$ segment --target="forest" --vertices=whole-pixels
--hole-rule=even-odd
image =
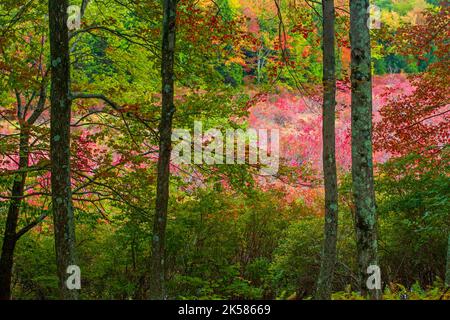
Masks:
[[[448,0],[177,0],[1,0],[0,13],[0,300],[450,300],[450,92],[449,88],[450,6]]]

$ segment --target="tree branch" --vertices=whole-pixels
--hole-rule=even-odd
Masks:
[[[46,213],[48,212],[44,213],[35,220],[17,232],[15,236],[16,242],[22,236],[37,225],[41,222],[47,217],[48,213]]]

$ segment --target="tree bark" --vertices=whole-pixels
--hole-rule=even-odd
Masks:
[[[19,153],[19,159],[18,170],[23,172],[16,174],[14,180],[11,191],[11,199],[7,216],[0,260],[0,300],[7,300],[11,298],[11,281],[15,246],[20,237],[30,230],[44,219],[45,215],[40,215],[42,216],[18,231],[16,231],[18,223],[20,211],[20,207],[23,199],[29,159],[30,149],[29,140],[31,127],[43,112],[46,100],[46,87],[47,83],[45,75],[41,84],[38,102],[34,111],[27,120],[20,97],[20,93],[16,92],[17,98],[17,110],[18,120],[20,124]],[[28,103],[32,103],[31,99]]]
[[[56,259],[60,293],[60,299],[77,299],[78,295],[76,290],[69,290],[66,285],[67,267],[71,265],[76,265],[74,248],[75,240],[75,231],[72,198],[70,175],[70,136],[71,102],[69,95],[70,73],[69,43],[67,21],[68,17],[67,10],[68,0],[49,0],[49,13],[51,64],[51,132],[50,136],[52,205],[54,226]]]
[[[164,286],[165,278],[165,239],[169,194],[170,167],[171,147],[172,123],[173,115],[175,111],[174,100],[174,59],[176,27],[176,6],[177,0],[163,0],[163,7],[162,51],[162,63],[161,67],[162,81],[162,110],[159,128],[160,137],[158,166],[156,203],[154,219],[152,246],[150,291],[150,298],[160,300],[165,299],[165,290]]]
[[[335,97],[336,93],[335,58],[335,15],[334,0],[322,0],[323,22],[323,128],[322,132],[323,140],[323,165],[325,196],[325,213],[324,242],[320,272],[317,283],[315,298],[320,300],[331,299],[332,286],[335,266],[336,262],[336,249],[338,225],[338,204],[337,179],[335,149],[335,108],[336,102]]]
[[[367,275],[367,267],[371,265],[378,265],[377,248],[376,211],[373,178],[372,137],[372,94],[371,61],[370,35],[367,23],[369,16],[368,12],[369,0],[350,0],[350,33],[351,55],[351,82],[352,92],[351,97],[352,125],[352,167],[353,193],[356,209],[355,220],[358,254],[360,289],[363,296],[369,294],[371,299],[378,299],[382,296],[380,290],[368,290],[366,285]]]
[[[19,216],[20,208],[23,197],[26,178],[27,174],[25,170],[16,174],[14,180],[11,192],[11,199],[8,211],[2,247],[0,262],[0,300],[9,300],[11,297],[11,281],[13,265],[13,261],[15,246],[18,238],[16,232]],[[28,167],[29,155],[29,129],[27,124],[23,124],[20,129],[19,160],[18,170],[25,169]]]

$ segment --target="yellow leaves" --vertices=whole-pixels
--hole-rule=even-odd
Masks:
[[[400,27],[403,23],[414,25],[420,25],[425,23],[425,19],[423,14],[426,9],[430,7],[425,0],[415,0],[411,10],[404,13],[400,13],[395,10],[382,10],[381,15],[381,21],[390,27],[396,29]],[[394,3],[400,4],[405,1],[394,1]]]
[[[229,0],[229,6],[233,9],[237,10],[237,9],[241,8],[241,4],[240,0]]]
[[[381,21],[386,24],[395,29],[399,28],[401,20],[400,21],[400,16],[397,12],[393,11],[382,11],[381,14]]]
[[[246,66],[246,63],[244,59],[240,56],[234,56],[236,57],[232,57],[225,62],[226,65],[228,65],[232,63],[234,63],[238,64],[242,66]]]

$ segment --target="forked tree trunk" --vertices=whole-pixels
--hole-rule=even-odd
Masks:
[[[318,278],[315,299],[331,299],[332,287],[334,273],[336,261],[336,249],[338,225],[338,204],[337,179],[335,149],[335,108],[336,102],[335,98],[336,92],[335,59],[335,15],[334,0],[322,0],[323,22],[323,129],[322,133],[323,139],[323,165],[325,196],[325,213],[324,242],[320,273]]]
[[[70,71],[69,43],[67,21],[68,17],[67,10],[68,0],[49,0],[49,13],[51,64],[51,132],[50,136],[52,205],[54,226],[57,271],[61,299],[78,299],[77,290],[69,290],[66,285],[67,273],[67,266],[76,265],[75,256],[75,230],[70,177],[70,136],[71,102],[69,95]]]
[[[11,297],[11,283],[14,252],[17,240],[17,236],[16,231],[19,217],[20,207],[23,199],[26,176],[26,170],[28,166],[29,152],[29,130],[26,124],[23,124],[20,129],[19,158],[18,170],[21,171],[15,175],[11,192],[11,198],[8,211],[2,247],[0,262],[0,300],[9,300]]]
[[[353,192],[356,210],[355,220],[358,254],[359,276],[361,293],[365,296],[369,294],[371,299],[378,299],[382,296],[380,290],[368,290],[366,283],[368,277],[366,268],[371,265],[378,265],[377,248],[376,214],[373,175],[372,142],[372,94],[371,61],[370,35],[367,23],[369,16],[368,12],[369,0],[350,0],[350,33],[351,55],[351,84],[352,92],[351,96],[352,128],[352,168]]]
[[[159,127],[160,140],[157,179],[157,189],[153,231],[151,266],[150,293],[150,298],[160,300],[165,299],[165,289],[164,285],[165,279],[165,242],[166,224],[168,211],[170,168],[172,123],[173,115],[175,111],[174,100],[174,59],[176,27],[176,6],[177,0],[163,0],[163,7],[162,51],[162,63],[161,67],[162,81],[162,106],[161,119]]]

